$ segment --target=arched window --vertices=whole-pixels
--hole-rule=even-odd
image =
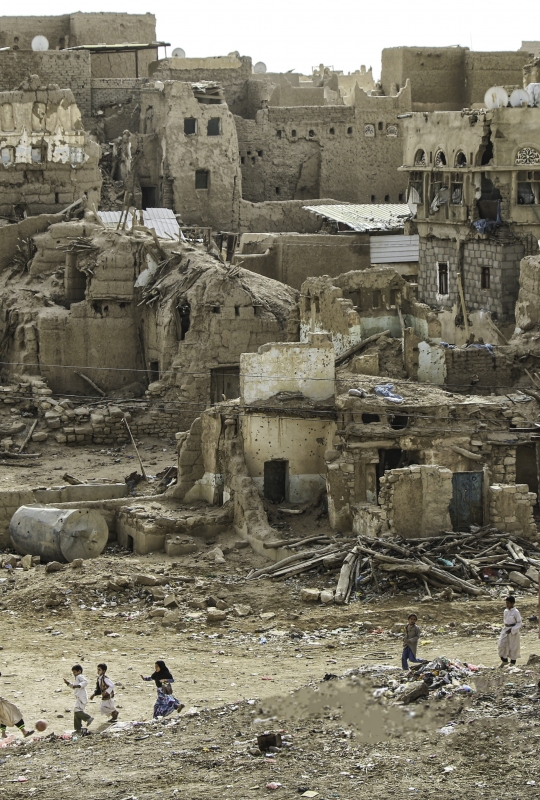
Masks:
[[[519,165],[522,164],[540,164],[540,152],[534,148],[528,147],[524,147],[518,151],[516,156],[515,163]]]
[[[395,125],[388,125],[386,129],[386,136],[390,138],[396,138],[398,135],[398,127]]]
[[[447,161],[446,156],[443,150],[438,150],[435,155],[435,159],[434,163],[435,167],[442,167],[447,165]]]
[[[416,153],[414,159],[414,166],[424,167],[427,166],[427,160],[425,150],[419,149]]]
[[[465,154],[463,151],[460,151],[456,154],[455,159],[455,167],[462,168],[467,166],[467,159]]]
[[[371,138],[375,137],[375,128],[374,124],[365,124],[364,127],[364,135],[369,138]]]

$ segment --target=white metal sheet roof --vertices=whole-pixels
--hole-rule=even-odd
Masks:
[[[173,210],[166,208],[149,208],[142,211],[145,226],[155,230],[159,238],[179,240],[179,226]],[[99,211],[98,214],[107,227],[116,228],[120,219],[122,211]],[[132,224],[132,216],[130,214],[126,223],[126,228],[131,230]]]
[[[405,221],[412,219],[413,214],[407,204],[349,204],[306,206],[304,208],[316,214],[346,225],[353,230],[359,232],[366,232],[380,230],[392,230],[403,228]]]
[[[391,235],[389,236],[370,236],[370,260],[371,264],[395,263],[406,262],[417,262],[419,259],[419,235],[406,236],[402,235]]]

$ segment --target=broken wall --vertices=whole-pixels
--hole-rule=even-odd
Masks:
[[[381,486],[378,504],[386,511],[389,533],[406,538],[428,537],[437,534],[442,530],[452,530],[449,508],[453,493],[451,471],[436,465],[414,465],[404,469],[388,470],[380,480]]]
[[[533,541],[537,540],[538,533],[533,514],[533,507],[536,503],[537,499],[536,493],[528,491],[529,487],[525,484],[504,485],[500,484],[494,484],[489,487],[490,523],[501,531],[517,535]]]
[[[540,256],[530,256],[525,258],[520,262],[519,281],[519,291],[518,298],[515,309],[516,321],[516,326],[524,331],[529,330],[535,326],[540,324]]]

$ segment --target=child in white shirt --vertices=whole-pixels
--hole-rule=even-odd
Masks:
[[[119,713],[115,706],[114,699],[114,683],[106,674],[107,666],[104,662],[97,665],[97,671],[98,675],[96,687],[90,699],[93,699],[96,695],[101,695],[102,701],[101,703],[100,712],[106,716],[110,716],[112,722],[117,721]]]
[[[94,718],[85,712],[85,708],[88,701],[86,687],[88,683],[87,679],[83,675],[83,669],[81,665],[77,664],[71,668],[74,679],[73,683],[64,678],[64,683],[74,689],[74,692],[76,700],[74,710],[74,728],[77,733],[82,732],[82,722],[85,721],[89,727]]]

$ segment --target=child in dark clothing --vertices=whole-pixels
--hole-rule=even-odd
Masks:
[[[408,623],[405,628],[403,641],[402,664],[402,669],[409,670],[408,661],[415,663],[422,663],[422,659],[418,659],[416,656],[418,642],[421,631],[417,624],[417,616],[414,614],[410,614],[408,618]]]

